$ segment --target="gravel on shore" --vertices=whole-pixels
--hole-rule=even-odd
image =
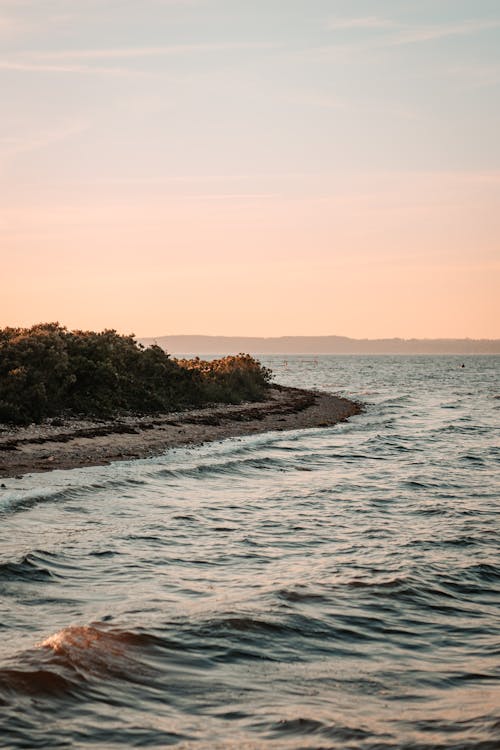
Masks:
[[[70,418],[49,420],[45,423],[23,427],[0,426],[0,478],[19,476],[29,473],[107,464],[111,462],[158,455],[173,447],[219,440],[230,437],[267,432],[319,427],[329,427],[362,411],[361,405],[353,401],[326,393],[274,385],[269,388],[268,397],[265,401],[244,403],[236,405],[220,404],[172,413],[150,416],[129,416],[108,420],[95,420]]]

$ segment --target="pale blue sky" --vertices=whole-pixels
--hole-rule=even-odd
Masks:
[[[362,335],[500,335],[492,274],[498,274],[500,170],[500,5],[498,0],[331,0],[231,0],[0,0],[0,85],[2,90],[0,128],[0,239],[13,289],[19,268],[38,267],[27,299],[11,297],[0,322],[16,324],[55,316],[72,325],[135,327],[139,333],[340,333]],[[177,273],[186,281],[189,270],[183,263],[205,266],[205,282],[218,294],[222,265],[227,284],[236,283],[243,271],[258,280],[265,262],[274,262],[282,277],[284,258],[296,259],[299,277],[311,261],[304,283],[312,298],[327,268],[369,285],[372,265],[391,256],[394,268],[410,257],[418,283],[412,305],[398,312],[388,306],[377,321],[371,300],[364,314],[341,315],[334,304],[311,312],[304,329],[292,308],[268,331],[262,319],[252,330],[251,296],[241,298],[241,310],[226,324],[222,308],[200,326],[178,307],[149,311],[136,323],[127,305],[108,322],[104,300],[117,293],[112,278],[94,317],[81,313],[92,280],[84,274],[67,299],[56,291],[93,259],[92,246],[103,238],[116,263],[119,245],[123,246],[123,284],[132,284],[134,261],[153,264],[165,281]],[[439,286],[433,292],[428,322],[419,328],[416,306],[426,293],[425,275],[435,262],[462,269],[458,292],[439,321]],[[237,200],[239,211],[221,244],[219,230],[210,230],[227,204],[229,217]],[[46,258],[44,277],[52,291],[53,307],[37,293],[41,252]],[[200,227],[201,237],[177,224],[169,236],[168,212]],[[467,320],[457,310],[464,293],[475,307]],[[285,216],[293,214],[297,220],[296,242],[290,242]],[[278,297],[280,308],[298,288],[291,282]],[[255,265],[249,262],[248,226],[255,239]],[[367,221],[366,237],[358,236],[352,222]],[[191,208],[177,211],[172,202],[191,199]],[[60,258],[69,252],[71,261],[62,275]],[[208,199],[218,203],[212,214],[205,209]],[[468,291],[465,278],[474,279],[474,288]],[[212,275],[206,253],[213,255]],[[140,288],[147,296],[148,280]],[[259,223],[269,231],[257,233]]]

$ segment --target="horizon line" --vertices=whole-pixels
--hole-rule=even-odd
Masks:
[[[162,334],[157,336],[132,334],[139,341],[153,342],[163,339],[218,339],[222,341],[227,339],[260,340],[269,342],[286,340],[290,339],[301,340],[340,339],[345,341],[369,343],[386,342],[423,343],[456,342],[491,343],[500,345],[500,336],[496,337],[447,336],[427,337],[412,336],[407,338],[400,336],[358,337],[335,334],[325,334],[303,335],[288,334],[271,336],[255,335],[200,334]]]

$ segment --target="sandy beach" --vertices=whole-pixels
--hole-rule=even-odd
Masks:
[[[41,424],[19,427],[0,426],[0,478],[19,476],[30,473],[106,464],[111,462],[158,455],[170,448],[188,444],[197,444],[256,433],[331,426],[360,412],[362,407],[353,401],[324,393],[273,385],[269,390],[269,399],[259,402],[248,402],[236,405],[219,404],[198,409],[152,416],[133,416],[110,420],[53,419]]]

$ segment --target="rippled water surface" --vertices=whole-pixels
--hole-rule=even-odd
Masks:
[[[454,358],[450,357],[345,357],[266,357],[279,382],[337,392],[364,401],[367,411],[334,428],[265,434],[173,451],[159,458],[9,480],[0,494],[0,747],[27,748],[207,747],[212,748],[467,748],[497,750],[500,746],[500,579],[498,481],[499,357]]]

